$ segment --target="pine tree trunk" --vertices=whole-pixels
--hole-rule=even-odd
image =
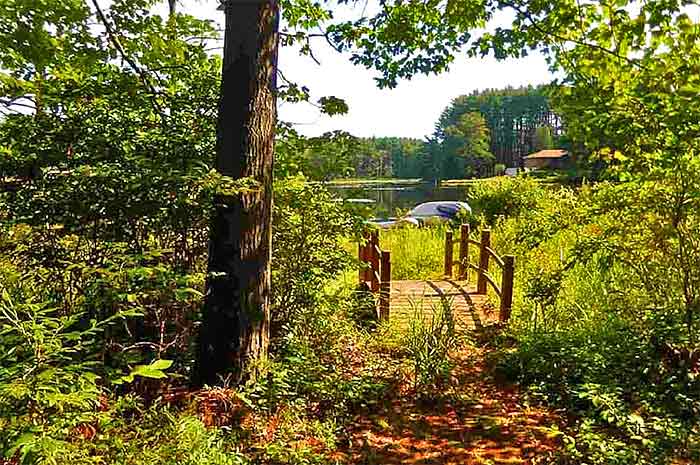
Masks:
[[[222,174],[235,179],[249,177],[260,183],[255,192],[234,196],[220,196],[216,198],[210,233],[208,273],[202,323],[199,334],[197,359],[192,379],[194,385],[215,384],[227,376],[230,382],[239,383],[245,375],[250,361],[266,356],[269,339],[269,315],[273,146],[276,123],[276,82],[279,14],[277,0],[227,0],[225,4],[226,20],[222,81],[217,137],[216,169]]]

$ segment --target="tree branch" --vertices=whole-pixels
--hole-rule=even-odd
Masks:
[[[544,35],[552,37],[562,42],[568,42],[600,51],[617,58],[627,61],[628,63],[641,69],[647,69],[638,62],[638,61],[622,55],[614,51],[593,43],[586,42],[578,39],[565,37],[555,32],[546,30],[533,18],[531,14],[515,4],[507,1],[500,1],[501,4],[512,9],[530,22],[535,29]]]
[[[126,52],[120,42],[116,34],[101,8],[97,0],[92,0],[92,3],[96,10],[98,18],[106,30],[109,40],[118,52],[131,68],[140,78],[143,83],[147,88],[151,95],[150,101],[156,112],[160,115],[161,119],[165,119],[165,114],[155,98],[158,93],[150,81],[147,74]]]

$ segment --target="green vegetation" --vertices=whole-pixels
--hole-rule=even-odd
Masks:
[[[456,177],[454,173],[463,173],[464,177],[478,175],[483,176],[492,174],[493,163],[499,163],[509,167],[520,167],[522,157],[542,148],[550,148],[561,133],[561,121],[559,116],[553,112],[544,88],[523,88],[491,89],[458,97],[444,110],[436,124],[436,130],[431,141],[430,158],[429,165],[433,167],[432,178],[442,179]],[[474,120],[488,128],[488,137],[484,137],[484,131],[471,132],[464,127],[466,121],[471,121],[467,126],[475,127]]]
[[[289,130],[287,136],[277,148],[278,155],[282,162],[278,169],[278,175],[286,175],[302,173],[310,179],[321,181],[331,181],[341,178],[420,178],[423,173],[425,142],[416,139],[402,138],[358,138],[343,132],[332,132],[319,137],[305,138]]]
[[[400,280],[421,279],[436,279],[442,276],[444,269],[444,248],[445,226],[437,225],[433,227],[423,228],[405,227],[382,231],[380,235],[381,248],[392,251],[392,279]],[[420,248],[415,246],[421,244]]]
[[[437,416],[458,428],[463,448],[476,447],[479,436],[514,444],[517,435],[506,436],[511,420],[492,415],[479,426],[487,392],[507,391],[488,376],[520,385],[503,404],[532,403],[546,409],[552,444],[537,460],[563,464],[687,464],[700,462],[700,154],[700,25],[686,13],[686,3],[653,0],[637,3],[533,2],[383,2],[356,22],[335,18],[331,4],[294,0],[282,2],[282,43],[309,55],[317,38],[349,53],[353,62],[377,71],[379,86],[393,86],[400,77],[444,71],[459,50],[505,58],[541,51],[562,80],[546,88],[485,91],[457,98],[443,114],[431,141],[385,138],[363,140],[338,132],[307,139],[275,117],[276,99],[311,102],[310,89],[286,80],[275,66],[278,2],[226,4],[228,19],[261,40],[236,41],[237,27],[227,27],[227,65],[251,65],[256,73],[224,72],[217,48],[219,29],[178,9],[171,0],[164,16],[152,0],[115,0],[103,9],[99,2],[12,0],[0,4],[0,448],[3,463],[18,464],[295,464],[382,463],[362,428],[372,422],[403,438],[403,424]],[[416,309],[406,328],[376,320],[374,296],[356,287],[357,261],[347,244],[358,239],[365,219],[336,200],[318,181],[357,175],[441,178],[476,167],[480,176],[515,164],[524,152],[565,142],[589,176],[573,187],[541,182],[535,176],[469,181],[467,199],[475,208],[472,227],[492,227],[494,249],[517,256],[513,319],[471,335],[488,348],[467,350],[455,327],[455,312],[446,301],[427,318]],[[383,232],[382,245],[393,250],[394,279],[432,278],[442,274],[444,225]],[[419,400],[422,408],[393,425],[366,412],[395,412],[405,399]],[[347,103],[331,95],[312,101],[328,115],[347,112]],[[512,14],[512,22],[495,29],[483,28],[504,9]],[[474,390],[454,374],[458,366],[476,373]],[[420,435],[438,434],[441,428],[423,428]]]
[[[397,178],[419,178],[423,176],[424,165],[425,142],[417,139],[383,137],[362,139],[362,145],[355,155],[357,157],[356,166],[356,175],[367,177],[381,176]]]
[[[479,172],[492,165],[495,159],[494,155],[489,150],[491,137],[484,118],[479,112],[469,112],[460,115],[456,122],[445,129],[445,137],[450,140],[452,144],[456,145],[456,154],[464,158],[468,175],[480,174]]]
[[[638,243],[640,230],[628,223],[620,210],[609,211],[611,196],[618,192],[619,185],[603,183],[573,191],[569,189],[544,187],[526,180],[504,180],[498,183],[480,184],[473,195],[493,229],[495,248],[515,253],[517,263],[514,320],[497,360],[497,368],[502,375],[530,388],[535,395],[576,415],[570,431],[562,432],[566,456],[571,460],[593,463],[669,463],[676,454],[697,460],[700,453],[697,416],[700,405],[700,388],[697,375],[698,365],[688,344],[697,328],[687,325],[687,308],[673,296],[682,291],[682,280],[668,278],[669,255],[653,254],[655,245]],[[624,259],[632,250],[648,258],[640,269]],[[614,248],[600,247],[601,241],[612,233],[621,239]],[[497,218],[489,213],[501,211],[505,216]],[[651,273],[655,282],[644,285]]]
[[[420,304],[416,304],[414,314],[409,324],[405,339],[408,354],[413,365],[413,385],[419,395],[423,395],[429,398],[439,389],[448,384],[453,367],[453,363],[449,356],[458,345],[459,341],[456,333],[452,302],[443,298],[439,305],[434,308],[432,314],[429,318],[425,317]]]
[[[677,258],[658,252],[660,247],[649,240],[648,231],[625,216],[627,204],[619,205],[619,183],[600,183],[575,189],[543,184],[526,177],[494,179],[471,184],[468,199],[477,212],[473,225],[491,228],[494,248],[500,252],[516,254],[516,296],[512,323],[507,331],[487,341],[494,350],[492,358],[499,376],[528,388],[534,398],[567,411],[573,417],[567,429],[557,432],[564,444],[561,459],[566,463],[671,463],[674,457],[693,461],[700,459],[700,380],[695,335],[700,328],[696,319],[688,319],[689,309],[684,306],[684,279],[670,279],[669,270],[682,274],[696,271],[674,267]],[[444,226],[421,229],[407,228],[382,232],[381,246],[391,250],[395,263],[394,279],[437,279],[443,274]],[[670,228],[664,237],[656,235],[656,240],[676,243]],[[645,257],[644,262],[628,262],[628,254]],[[652,224],[652,217],[646,217],[647,225]],[[416,248],[401,244],[421,244]]]

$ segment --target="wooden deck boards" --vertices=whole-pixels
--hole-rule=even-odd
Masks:
[[[424,317],[429,318],[435,309],[442,305],[443,298],[450,305],[454,312],[457,325],[462,329],[477,329],[493,316],[489,308],[486,296],[477,294],[475,286],[465,281],[448,280],[408,281],[391,281],[390,319],[396,321],[400,324],[408,323],[415,313],[422,313]]]

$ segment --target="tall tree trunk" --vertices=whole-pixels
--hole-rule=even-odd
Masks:
[[[194,385],[215,384],[225,377],[235,383],[240,382],[251,360],[266,356],[269,340],[269,314],[273,145],[276,125],[276,82],[279,14],[277,0],[225,0],[226,21],[222,81],[217,136],[216,169],[222,174],[235,179],[248,177],[258,181],[256,192],[233,196],[219,196],[216,201],[210,233],[207,287],[198,344],[198,356],[192,379]]]

